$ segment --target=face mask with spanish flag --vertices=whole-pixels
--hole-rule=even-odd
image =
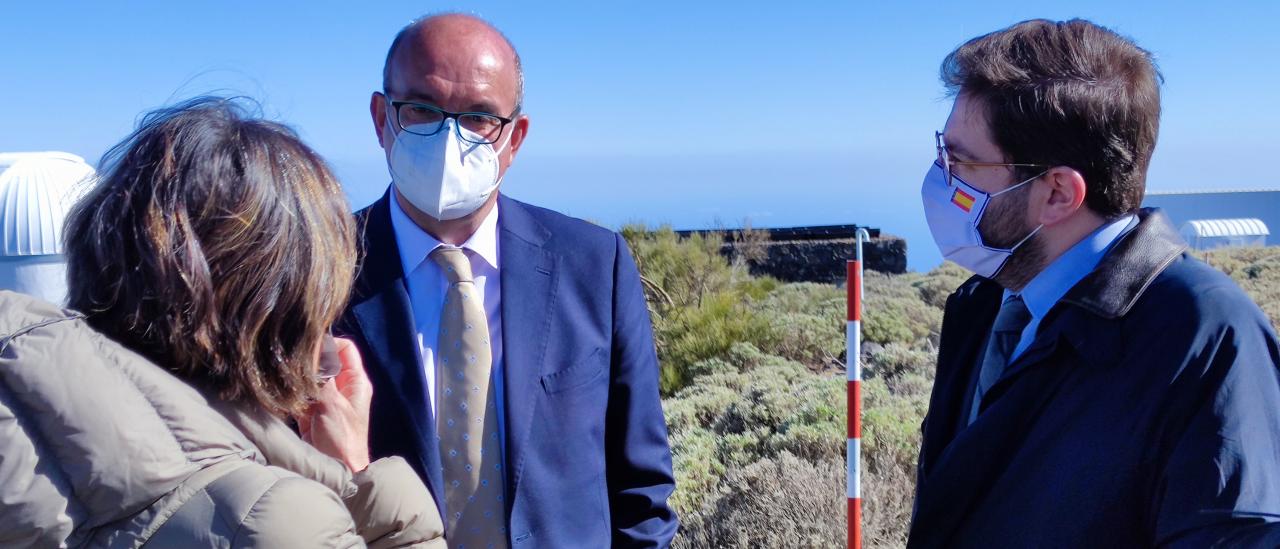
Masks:
[[[1015,251],[1039,231],[1043,226],[1038,227],[1009,249],[994,248],[985,244],[978,228],[989,203],[994,197],[1010,192],[1036,179],[1037,175],[994,194],[988,194],[976,189],[953,174],[950,183],[943,167],[936,160],[924,179],[921,192],[927,222],[936,243],[945,259],[949,260],[983,277],[992,278],[1000,271]]]

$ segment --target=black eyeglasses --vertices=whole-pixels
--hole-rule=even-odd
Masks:
[[[949,152],[945,143],[943,133],[935,131],[935,139],[937,150],[937,162],[943,169],[946,176],[946,181],[949,186],[954,186],[952,168],[953,165],[961,165],[979,167],[1011,167],[1016,168],[1020,167],[1039,168],[1043,168],[1046,170],[1052,166],[1040,164],[1018,163],[965,162],[961,161],[951,161]]]
[[[387,98],[395,114],[396,123],[399,129],[413,134],[427,136],[437,134],[444,126],[444,121],[451,118],[456,120],[458,137],[464,141],[476,144],[491,144],[497,141],[506,125],[514,121],[514,117],[519,111],[519,107],[512,113],[512,117],[504,117],[489,113],[477,112],[450,112],[425,103],[392,100]],[[461,131],[467,129],[470,133]]]

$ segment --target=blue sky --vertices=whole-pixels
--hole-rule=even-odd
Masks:
[[[1157,55],[1165,79],[1162,133],[1149,180],[1149,189],[1280,187],[1277,91],[1280,87],[1280,40],[1274,36],[1280,1],[1227,2],[1211,9],[1202,3],[1108,1],[1058,2],[846,2],[730,3],[636,2],[583,3],[485,2],[128,2],[27,2],[8,7],[0,25],[4,62],[0,95],[0,151],[67,150],[94,161],[129,131],[141,112],[208,91],[257,97],[268,116],[291,125],[332,163],[357,208],[382,194],[389,178],[367,114],[368,95],[379,86],[384,50],[399,27],[424,11],[457,10],[484,16],[509,35],[525,60],[530,138],[503,186],[510,195],[615,227],[632,220],[694,228],[750,222],[759,227],[859,222],[908,238],[911,269],[929,269],[941,261],[923,222],[917,189],[932,156],[932,132],[943,124],[950,106],[937,79],[937,65],[950,50],[968,38],[1032,17],[1086,17],[1126,34]]]

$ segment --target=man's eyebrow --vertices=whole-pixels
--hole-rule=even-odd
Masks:
[[[497,108],[495,108],[494,104],[486,102],[477,102],[468,107],[467,111],[470,112],[486,113],[491,114],[502,115]]]
[[[409,91],[405,96],[406,99],[416,102],[429,103],[427,104],[436,105],[434,98],[430,95],[431,94],[413,91]]]
[[[405,99],[414,102],[418,102],[425,103],[438,108],[442,108],[440,104],[428,93],[414,91],[410,91],[405,95]],[[491,114],[499,114],[498,110],[493,104],[486,102],[478,102],[471,105],[462,112],[484,113]]]
[[[944,136],[944,142],[947,152],[961,161],[973,161],[977,157],[961,144],[950,141]]]

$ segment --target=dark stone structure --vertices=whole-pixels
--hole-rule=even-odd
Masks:
[[[803,281],[828,283],[842,281],[846,278],[846,262],[856,257],[856,225],[760,229],[752,229],[746,233],[736,230],[710,231],[678,231],[681,236],[696,234],[723,234],[725,241],[721,251],[726,257],[746,259],[752,274],[770,276],[786,282],[798,282]],[[879,229],[866,228],[872,238],[863,245],[865,268],[891,274],[900,274],[906,272],[906,241],[898,237],[882,234]]]

